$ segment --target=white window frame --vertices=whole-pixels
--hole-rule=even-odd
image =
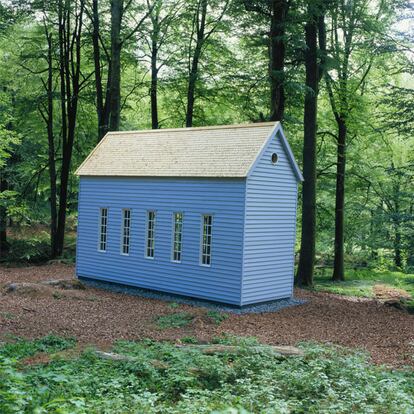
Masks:
[[[172,241],[171,254],[171,261],[175,263],[181,263],[182,261],[183,239],[183,231],[184,213],[180,211],[176,212],[173,212],[172,217],[172,238],[171,243]],[[181,217],[180,237],[179,242],[180,248],[179,252],[175,250],[176,244],[176,217],[180,213]],[[180,259],[175,259],[175,255],[176,251],[179,255]]]
[[[146,215],[146,227],[145,240],[145,244],[144,249],[145,247],[144,256],[145,258],[153,260],[155,257],[155,239],[156,221],[156,217],[157,213],[156,210],[147,210]],[[152,244],[150,248],[152,251],[152,256],[148,255],[148,250],[149,248],[148,243],[151,239],[152,243]],[[152,226],[152,236],[153,237],[149,238],[149,232],[150,228],[149,227],[150,221],[153,223]],[[152,213],[153,215],[153,220],[150,220],[150,214]]]
[[[98,228],[98,237],[97,248],[98,252],[102,252],[103,253],[107,251],[108,228],[108,219],[109,211],[108,207],[102,207],[99,209]],[[102,224],[103,212],[104,211],[106,211],[105,222],[105,224]],[[105,248],[104,249],[100,248],[102,247],[102,243],[104,243]],[[102,237],[104,234],[104,242],[102,242]],[[103,230],[103,226],[105,229],[104,233]]]
[[[200,249],[199,262],[200,266],[209,267],[211,267],[212,261],[212,254],[213,226],[214,218],[213,214],[209,213],[206,213],[201,215],[200,237]],[[210,246],[208,257],[209,255],[209,263],[203,263],[204,253],[204,220],[207,216],[211,217],[210,232],[210,241],[209,248]]]
[[[131,244],[131,222],[132,210],[129,208],[123,208],[122,210],[121,223],[120,245],[120,254],[124,256],[129,256],[130,252]],[[125,222],[126,218],[124,213],[129,212],[129,217],[127,218],[128,222],[128,227],[125,226]],[[125,231],[127,227],[128,231],[126,236]],[[127,252],[124,251],[124,247],[127,247]],[[127,242],[126,244],[124,238],[127,237]]]

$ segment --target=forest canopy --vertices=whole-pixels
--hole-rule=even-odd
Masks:
[[[414,10],[410,2],[385,0],[99,0],[3,1],[0,5],[0,244],[2,258],[6,261],[21,238],[37,238],[27,229],[48,228],[47,257],[54,258],[64,255],[65,236],[76,228],[78,179],[74,170],[108,131],[186,127],[280,120],[306,178],[300,195],[297,251],[299,284],[312,285],[314,265],[333,267],[333,279],[344,280],[346,266],[358,267],[371,265],[408,271],[414,267]],[[23,249],[16,257],[31,256]]]

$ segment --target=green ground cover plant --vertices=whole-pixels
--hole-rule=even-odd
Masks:
[[[171,314],[160,316],[156,318],[156,325],[161,329],[178,328],[186,326],[190,324],[194,316],[187,312],[177,312]]]
[[[131,357],[130,360],[117,361],[102,359],[90,348],[78,356],[52,358],[48,364],[24,366],[19,361],[23,354],[19,350],[23,345],[16,343],[16,355],[11,356],[11,345],[3,345],[0,349],[0,411],[5,414],[18,413],[57,413],[61,414],[96,413],[243,413],[412,413],[414,405],[414,376],[412,370],[392,370],[370,364],[367,354],[342,348],[308,343],[301,345],[305,352],[304,357],[280,358],[270,352],[252,353],[248,347],[256,341],[251,339],[223,338],[220,342],[240,345],[244,351],[235,355],[222,354],[213,356],[205,355],[196,350],[183,350],[171,344],[147,340],[139,342],[118,341],[112,351]],[[35,341],[27,341],[26,348],[32,348]]]
[[[366,297],[370,298],[374,297],[373,287],[379,284],[383,284],[395,288],[402,289],[411,295],[412,299],[407,301],[407,306],[410,310],[414,310],[414,274],[409,274],[397,271],[378,269],[350,269],[346,270],[346,280],[342,282],[333,282],[330,277],[331,273],[331,269],[320,270],[316,275],[315,280],[315,289],[337,294],[361,297]]]

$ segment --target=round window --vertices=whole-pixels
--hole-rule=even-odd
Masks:
[[[271,156],[271,161],[274,166],[276,164],[278,160],[278,156],[277,153],[273,153]]]

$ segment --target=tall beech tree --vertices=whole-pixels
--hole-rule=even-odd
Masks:
[[[305,286],[312,286],[314,269],[316,234],[316,167],[317,121],[318,103],[319,83],[322,78],[324,58],[319,59],[317,55],[321,55],[318,45],[318,36],[321,49],[325,50],[325,40],[324,5],[314,1],[308,1],[305,29],[305,41],[306,45],[305,54],[306,87],[304,109],[303,175],[304,179],[302,186],[301,246],[299,263],[297,273],[297,284]]]
[[[81,88],[87,83],[90,75],[86,76],[81,72],[81,57],[83,25],[85,6],[85,0],[78,0],[71,2],[64,0],[59,0],[55,3],[39,10],[43,16],[42,22],[45,42],[45,51],[40,50],[38,55],[23,53],[22,60],[33,63],[33,70],[26,63],[24,67],[33,75],[41,79],[44,90],[45,100],[40,99],[37,108],[45,123],[48,141],[48,166],[50,187],[51,241],[51,257],[59,257],[63,252],[68,200],[68,190],[71,168],[72,157],[76,134],[77,116]],[[55,116],[55,100],[59,105],[59,117]],[[44,61],[45,65],[39,65],[40,58]],[[56,91],[54,84],[58,85]],[[58,121],[58,127],[54,126]],[[38,38],[32,41],[37,42]]]
[[[132,0],[125,2],[122,0],[111,0],[110,5],[110,46],[106,45],[102,32],[101,15],[104,11],[100,9],[98,0],[92,0],[91,10],[88,9],[88,14],[92,24],[92,36],[93,55],[95,71],[95,78],[96,100],[98,123],[98,141],[110,130],[115,131],[119,130],[121,113],[121,63],[122,51],[126,44],[131,41],[140,30],[144,22],[152,12],[158,0],[154,0],[151,6],[145,8],[145,4],[138,4]],[[104,82],[103,75],[105,66],[106,68],[107,80]]]
[[[218,30],[228,8],[230,0],[194,0],[191,6],[191,33],[189,38],[188,51],[188,76],[187,93],[186,116],[185,123],[186,127],[193,127],[194,105],[196,97],[196,88],[199,72],[200,60],[204,49],[208,44],[209,39],[213,33]]]
[[[344,280],[344,248],[345,226],[345,186],[347,141],[350,119],[355,108],[358,96],[362,93],[375,58],[380,53],[381,43],[376,43],[382,34],[389,15],[390,4],[385,1],[378,2],[367,0],[356,0],[351,2],[340,1],[331,5],[330,12],[328,45],[330,53],[331,66],[329,70],[325,72],[325,83],[332,111],[337,127],[336,146],[337,150],[336,173],[335,216],[334,266],[332,280],[337,281]],[[374,15],[371,10],[377,10]]]
[[[110,93],[110,83],[111,79],[110,64],[110,55],[104,43],[101,28],[99,2],[98,0],[92,0],[92,10],[87,9],[88,15],[92,23],[92,40],[95,80],[96,104],[98,123],[98,140],[102,139],[109,129],[109,117],[110,113],[109,109]],[[106,82],[103,80],[104,69],[105,64],[108,70]],[[103,51],[104,58],[101,57]]]
[[[59,202],[58,204],[56,238],[54,245],[55,250],[52,255],[60,256],[63,252],[68,198],[68,188],[73,149],[75,137],[80,88],[84,82],[81,79],[81,56],[83,21],[85,6],[85,0],[68,1],[59,0],[58,5],[58,50],[59,48],[58,60],[60,92],[61,148],[61,155],[62,159],[60,167],[59,192]]]
[[[150,96],[151,124],[152,129],[156,129],[160,128],[158,97],[159,81],[159,73],[162,68],[169,65],[172,61],[176,52],[174,45],[173,36],[176,35],[174,27],[180,25],[180,14],[185,4],[179,0],[147,0],[147,9],[151,12],[147,20],[148,24],[142,37],[143,41],[144,58],[148,59],[150,68],[150,85],[149,92]]]
[[[291,0],[242,0],[247,11],[257,13],[268,21],[269,26],[268,37],[268,51],[269,61],[268,65],[269,75],[270,99],[270,113],[268,117],[269,121],[279,121],[283,119],[285,108],[285,86],[286,42],[286,31],[289,9],[291,5]]]

